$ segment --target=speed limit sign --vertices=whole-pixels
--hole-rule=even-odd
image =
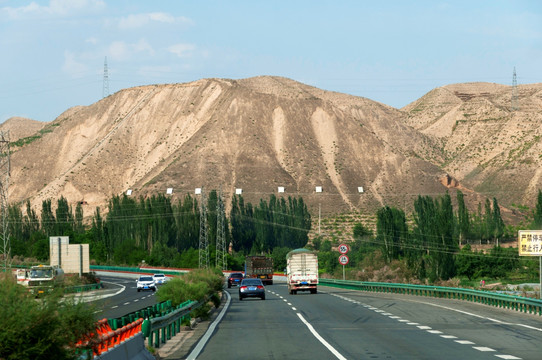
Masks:
[[[340,244],[338,248],[339,252],[339,253],[344,254],[346,254],[349,250],[349,246],[345,244]]]
[[[348,264],[349,260],[348,256],[343,254],[339,256],[339,262],[341,265],[345,265]]]

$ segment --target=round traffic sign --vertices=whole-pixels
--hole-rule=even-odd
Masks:
[[[343,254],[339,256],[339,262],[341,265],[345,265],[348,264],[349,260],[348,256]]]
[[[342,254],[346,254],[349,250],[349,246],[345,244],[340,244],[338,248],[338,251]]]

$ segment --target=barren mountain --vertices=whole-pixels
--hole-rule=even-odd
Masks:
[[[402,109],[407,114],[406,123],[425,134],[441,141],[445,160],[440,166],[463,186],[483,195],[497,198],[500,204],[533,206],[538,192],[542,185],[542,84],[519,85],[516,89],[508,86],[486,83],[468,83],[450,85],[435,89],[416,101]]]
[[[273,194],[280,196],[302,196],[316,215],[320,205],[323,213],[354,211],[373,211],[383,205],[410,207],[417,195],[438,195],[458,186],[471,194],[471,199],[482,199],[476,192],[513,202],[532,205],[531,195],[540,187],[540,160],[541,85],[519,86],[519,111],[510,112],[510,87],[492,84],[459,84],[436,89],[412,104],[400,110],[363,98],[318,89],[285,78],[264,76],[240,80],[206,79],[188,83],[137,87],[123,90],[89,106],[71,108],[30,136],[12,146],[9,198],[12,203],[29,199],[37,209],[43,200],[64,197],[71,203],[82,202],[87,216],[92,214],[96,206],[104,207],[111,196],[132,190],[132,196],[164,193],[172,187],[174,198],[180,198],[200,187],[207,191],[221,188],[228,204],[235,189],[241,189],[246,200],[255,204]],[[13,119],[3,125],[2,130],[13,129],[29,120]],[[285,194],[276,193],[278,186],[285,187]],[[323,193],[315,193],[315,186],[323,186]]]
[[[45,125],[36,138],[20,147],[12,147],[12,167],[9,199],[13,202],[29,199],[38,208],[44,199],[56,199],[62,195],[71,203],[84,202],[88,216],[96,206],[104,206],[109,197],[132,189],[135,196],[164,192],[173,187],[173,196],[181,197],[199,187],[209,190],[221,188],[228,202],[236,188],[241,188],[246,199],[254,203],[277,192],[277,186],[285,187],[284,195],[302,196],[313,210],[320,204],[323,212],[349,211],[410,202],[415,194],[441,193],[446,189],[438,179],[446,174],[437,166],[422,158],[443,162],[432,139],[403,123],[401,111],[367,99],[324,91],[280,77],[259,77],[242,80],[208,79],[184,84],[147,86],[125,89],[90,106],[69,109],[52,122]],[[315,186],[323,186],[323,193],[315,193]],[[358,193],[358,187],[363,187],[364,193]]]

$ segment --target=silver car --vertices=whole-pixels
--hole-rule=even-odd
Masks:
[[[244,298],[251,297],[258,297],[265,301],[265,288],[261,280],[256,278],[246,278],[241,281],[239,288],[239,300],[243,300]]]

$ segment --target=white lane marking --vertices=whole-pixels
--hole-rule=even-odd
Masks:
[[[488,347],[474,347],[472,348],[482,352],[492,352],[497,351],[493,349]]]
[[[292,304],[288,302],[287,305],[292,306]]]
[[[465,340],[453,340],[456,342],[460,344],[467,345],[474,345],[475,343],[471,341]]]
[[[531,326],[523,324],[515,324],[515,325],[524,327],[529,329],[538,331],[542,331],[542,329],[540,328],[538,328]]]
[[[432,329],[432,328],[428,326],[421,325],[416,327],[420,328],[418,329],[424,330],[428,330]]]
[[[296,311],[298,310],[294,307],[292,307],[292,310]]]
[[[511,360],[520,360],[523,359],[512,355],[494,355],[497,357],[502,359]]]
[[[448,339],[457,339],[457,337],[453,335],[441,335],[441,337]]]
[[[118,308],[118,305],[116,305],[111,308],[113,309]]]
[[[297,313],[297,315],[301,320],[309,329],[314,336],[334,355],[339,359],[343,360],[347,359],[343,356],[334,348],[323,338],[320,336],[309,322],[305,320],[303,316],[299,313]]]
[[[416,326],[421,324],[414,322],[410,322],[406,324],[409,325],[415,325]]]
[[[441,305],[431,303],[427,302],[421,302],[421,303],[429,305],[446,309],[452,311],[458,312],[467,315],[479,318],[484,319],[501,324],[510,325],[520,326],[528,328],[532,330],[541,331],[542,331],[542,328],[538,328],[527,325],[510,323],[495,319],[476,314],[461,310]]]
[[[426,330],[430,333],[435,334],[441,334],[444,332],[437,330]]]
[[[410,322],[410,320],[402,319],[397,320],[400,322],[408,322],[406,323]]]
[[[126,302],[122,305],[129,305],[130,303],[131,302]]]
[[[228,291],[224,291],[227,297],[227,301],[222,310],[213,323],[209,327],[204,335],[200,340],[197,345],[187,358],[187,360],[195,360],[202,350],[210,338],[214,331],[216,327],[223,317],[229,306],[231,301],[231,297]]]

